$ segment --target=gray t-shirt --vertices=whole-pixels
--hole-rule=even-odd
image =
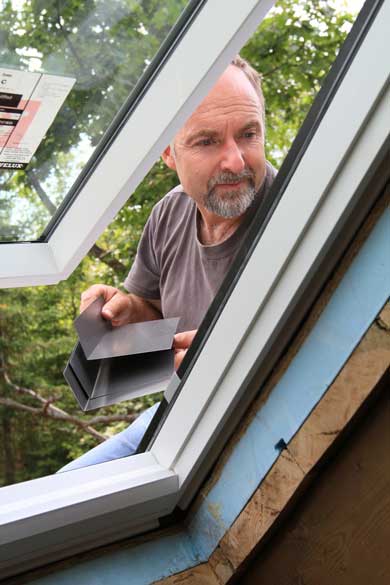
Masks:
[[[247,212],[244,220],[237,229],[228,239],[217,245],[204,245],[199,242],[197,224],[198,212],[195,202],[178,186],[168,193],[153,209],[144,229],[138,248],[136,258],[123,286],[130,292],[147,299],[161,299],[163,318],[181,317],[177,331],[186,331],[198,328],[211,302],[215,296],[243,240],[254,211],[267,193],[276,173],[275,169],[268,162],[266,176],[254,203]]]

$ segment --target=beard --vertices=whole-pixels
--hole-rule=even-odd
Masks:
[[[224,218],[231,218],[243,215],[252,204],[256,195],[253,170],[245,169],[241,173],[235,174],[228,172],[224,172],[213,178],[207,183],[208,191],[203,199],[203,204],[206,209],[214,214]],[[218,195],[215,187],[219,184],[228,184],[232,182],[232,190],[225,189],[222,195]],[[234,184],[242,180],[246,180],[246,184],[235,188]]]

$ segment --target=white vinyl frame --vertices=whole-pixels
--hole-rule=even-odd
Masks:
[[[335,237],[341,219],[351,212],[355,194],[388,139],[388,114],[389,92],[386,60],[377,58],[387,52],[387,24],[390,19],[390,0],[385,0],[334,97],[227,303],[149,452],[132,457],[0,489],[0,571],[4,576],[77,552],[154,527],[159,517],[185,503],[192,478],[210,448],[218,430],[240,399],[245,388],[245,381],[258,363],[258,357],[278,326],[287,307],[327,243]],[[109,533],[101,524],[102,515],[122,513],[123,522]],[[69,532],[81,519],[83,525],[71,534],[77,538],[68,539]],[[221,64],[222,69],[238,47],[234,47]],[[246,28],[248,37],[258,22]],[[19,553],[23,546],[23,562]]]
[[[30,243],[0,244],[0,288],[36,285],[53,284],[66,279],[77,266],[107,226],[113,219],[187,118],[211,88],[216,80],[253,32],[276,0],[243,0],[226,4],[223,0],[208,0],[199,13],[167,62],[84,186],[47,243]],[[223,10],[223,26],[220,25]]]

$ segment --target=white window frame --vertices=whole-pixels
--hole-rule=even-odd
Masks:
[[[387,27],[390,17],[390,0],[385,0],[322,119],[224,308],[149,451],[129,458],[2,488],[0,494],[0,570],[5,576],[112,541],[153,528],[161,516],[186,503],[194,475],[206,456],[219,430],[242,396],[251,373],[258,367],[273,334],[285,319],[290,300],[300,291],[308,273],[316,264],[323,250],[339,234],[340,226],[358,203],[356,194],[389,140],[387,119],[389,98],[388,74],[385,60],[377,57],[386,54]],[[109,531],[102,524],[102,518],[122,513],[124,521]],[[230,52],[221,65],[222,70],[231,57]]]

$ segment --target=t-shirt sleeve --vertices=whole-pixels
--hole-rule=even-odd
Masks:
[[[160,270],[158,261],[156,255],[155,238],[154,240],[157,218],[157,211],[155,207],[152,212],[144,228],[138,247],[136,257],[129,273],[123,285],[129,293],[133,293],[144,298],[151,299],[160,299]]]

